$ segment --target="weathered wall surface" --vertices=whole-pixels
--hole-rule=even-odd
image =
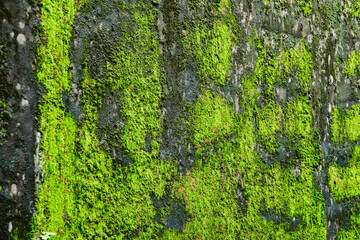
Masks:
[[[33,215],[35,199],[34,190],[35,192],[34,158],[36,146],[36,132],[38,127],[37,118],[37,103],[40,94],[39,85],[35,76],[35,42],[34,29],[39,23],[39,10],[32,1],[0,1],[0,43],[1,47],[0,54],[0,142],[0,239],[8,239],[9,233],[15,229],[25,229],[30,232],[29,222]]]
[[[2,51],[1,60],[1,160],[0,164],[1,206],[0,218],[3,236],[38,237],[52,234],[51,239],[154,239],[352,239],[359,237],[360,131],[359,83],[360,69],[359,1],[341,0],[294,1],[271,0],[200,0],[106,1],[44,0],[36,3],[5,1],[1,2],[0,23]],[[34,36],[38,38],[36,48],[33,42]]]

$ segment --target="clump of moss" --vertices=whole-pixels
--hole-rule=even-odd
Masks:
[[[351,16],[355,17],[359,17],[360,15],[360,1],[358,0],[349,0],[345,1],[345,9],[344,7],[345,13],[347,13]]]
[[[193,9],[196,9],[200,7],[201,6],[213,6],[215,7],[217,11],[221,12],[225,11],[229,8],[230,4],[230,0],[189,0],[190,7]]]
[[[4,102],[1,99],[0,102],[0,139],[3,139],[3,134],[5,131],[5,118],[8,114],[7,110],[8,104]]]
[[[320,191],[315,190],[313,176],[313,167],[318,164],[321,157],[320,150],[313,138],[311,106],[305,96],[307,87],[311,80],[311,55],[305,44],[301,42],[294,48],[282,51],[278,54],[272,54],[256,39],[259,54],[253,76],[242,78],[241,102],[242,114],[239,118],[241,124],[239,130],[235,130],[239,135],[239,140],[244,147],[244,152],[240,146],[238,154],[246,156],[240,160],[244,163],[238,165],[243,171],[240,178],[244,185],[243,192],[247,208],[246,217],[242,218],[240,224],[242,231],[241,235],[243,239],[262,238],[297,238],[326,237],[326,222],[323,217],[324,205]],[[301,85],[300,95],[295,100],[281,105],[273,101],[274,95],[273,90],[274,84],[284,84],[284,78],[289,74],[297,79]],[[288,163],[284,165],[276,161],[267,167],[254,150],[255,138],[276,160],[275,154],[279,154],[279,146],[295,152],[295,159],[282,159]],[[257,86],[258,81],[266,84],[265,92],[270,100],[263,106],[256,106]],[[246,137],[241,133],[241,129],[248,129]],[[255,135],[254,121],[256,122],[257,130]]]
[[[209,90],[204,90],[202,95],[200,95],[196,103],[191,107],[190,111],[191,117],[188,124],[190,129],[194,134],[194,139],[193,141],[195,145],[200,145],[208,143],[212,143],[216,140],[223,137],[225,134],[229,134],[234,124],[232,114],[233,116],[232,110],[225,101],[225,99],[215,95],[214,93]]]
[[[43,155],[42,161],[44,166],[45,180],[37,197],[37,215],[34,219],[34,223],[33,227],[37,234],[41,234],[41,232],[57,232],[59,238],[63,236],[67,236],[71,228],[69,218],[73,213],[76,207],[74,203],[75,199],[74,187],[73,183],[76,182],[74,165],[75,161],[75,145],[77,133],[77,126],[75,121],[72,116],[65,112],[62,100],[62,94],[70,90],[71,78],[69,70],[70,63],[69,56],[69,43],[73,23],[76,11],[79,7],[75,0],[62,0],[54,2],[47,0],[42,0],[42,37],[41,44],[38,49],[38,63],[39,69],[37,73],[37,77],[39,81],[44,87],[46,92],[40,105],[40,130],[42,134],[41,145],[41,151]]]
[[[312,11],[312,2],[308,0],[296,0],[293,2],[298,5],[305,16],[308,16]],[[275,8],[281,10],[286,8],[289,7],[289,1],[285,0],[263,0],[263,3],[267,5],[271,3],[273,3]]]
[[[197,66],[197,73],[202,83],[207,84],[213,82],[220,86],[224,85],[230,75],[229,71],[232,59],[231,57],[232,41],[232,33],[230,28],[225,23],[220,20],[216,20],[212,27],[202,26],[199,22],[193,31],[189,33],[185,40],[185,48],[190,50],[190,56],[195,59]]]
[[[359,160],[360,156],[360,149],[356,144],[353,148],[352,158],[348,161],[350,162],[346,168],[341,167],[337,164],[332,165],[329,169],[329,184],[335,197],[339,199],[354,197],[359,195],[359,191],[357,186],[360,184]],[[353,145],[359,141],[360,131],[360,127],[359,123],[360,119],[360,104],[355,104],[350,110],[346,111],[341,111],[337,108],[335,108],[332,114],[333,120],[331,124],[332,140],[335,143],[342,143],[348,141]]]
[[[280,134],[281,128],[281,122],[283,113],[280,105],[271,103],[260,110],[257,116],[258,118],[258,131],[257,133],[259,137],[258,141],[262,144],[269,153],[273,154],[277,152],[279,147],[279,142],[277,138],[276,140],[276,135]]]
[[[44,37],[47,41],[43,42],[38,51],[40,67],[38,74],[39,81],[44,85],[47,92],[40,107],[41,113],[41,130],[42,134],[41,149],[43,156],[45,178],[37,199],[37,214],[34,218],[34,230],[39,236],[43,231],[56,233],[54,239],[74,238],[78,239],[138,237],[147,239],[154,238],[163,225],[153,221],[156,212],[150,199],[152,194],[158,198],[162,197],[167,186],[175,171],[174,162],[162,162],[158,160],[161,130],[159,111],[161,93],[160,82],[162,78],[160,71],[159,45],[155,28],[156,12],[150,5],[134,3],[127,10],[132,17],[128,24],[134,24],[134,31],[127,32],[113,57],[113,62],[107,65],[106,80],[90,78],[85,66],[82,85],[84,116],[80,127],[69,113],[65,112],[62,100],[62,93],[70,90],[71,76],[69,69],[69,40],[75,13],[79,6],[73,0],[64,0],[54,3],[44,0],[42,12]],[[123,133],[116,139],[122,146],[124,152],[133,160],[133,164],[122,167],[114,165],[109,153],[103,150],[98,141],[97,131],[98,125],[98,109],[102,107],[102,99],[106,86],[113,91],[121,90],[122,113],[127,123]],[[151,150],[145,149],[145,137],[150,133],[152,137]],[[134,52],[124,48],[125,44],[133,44]]]
[[[256,67],[254,71],[254,75],[258,81],[263,83],[266,86],[265,93],[271,100],[274,96],[273,91],[274,84],[283,84],[288,77],[292,77],[299,81],[300,90],[304,93],[306,89],[311,80],[311,70],[313,67],[312,63],[310,50],[305,43],[301,41],[297,46],[289,50],[282,51],[275,57],[271,57],[270,53],[261,43],[260,39],[254,39],[259,55],[256,63]]]
[[[340,230],[336,237],[338,238],[336,239],[358,239],[360,235],[359,229],[360,227],[360,215],[359,213],[360,205],[358,205],[351,211],[352,213],[350,217],[350,226],[352,227],[345,229],[340,229]]]
[[[359,140],[360,132],[360,122],[359,124],[360,116],[360,104],[356,104],[351,107],[351,109],[345,112],[340,110],[336,107],[333,109],[332,116],[331,131],[332,137],[332,141],[342,143],[347,139],[355,144]]]
[[[346,60],[345,65],[345,74],[348,76],[352,76],[356,73],[359,74],[360,72],[360,51],[352,51],[348,59]],[[360,0],[359,3],[360,5]]]

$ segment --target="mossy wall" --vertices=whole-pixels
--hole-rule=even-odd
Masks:
[[[4,20],[0,28],[10,39],[0,37],[1,94],[0,99],[0,203],[7,208],[0,214],[1,232],[5,239],[291,239],[354,239],[359,238],[360,216],[360,146],[360,109],[359,100],[360,54],[359,1],[341,0],[294,1],[271,0],[166,0],[140,1],[90,0],[41,0],[26,3],[37,11],[24,15],[29,36],[9,28],[19,24],[11,12],[16,6],[27,10],[22,3],[2,4]],[[19,68],[18,56],[22,56],[18,44],[28,52],[26,70]],[[25,122],[16,123],[24,116],[31,120],[24,132],[13,134]],[[24,72],[34,80],[28,82],[20,76]],[[22,155],[17,143],[29,150]],[[18,151],[20,157],[9,157],[12,152]]]

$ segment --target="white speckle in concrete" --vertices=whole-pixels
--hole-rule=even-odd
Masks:
[[[22,30],[25,26],[25,23],[22,21],[20,23],[19,21],[19,26]]]
[[[26,41],[26,38],[24,34],[20,34],[17,36],[17,40],[20,45],[24,45]]]
[[[13,226],[12,227],[12,223],[11,221],[8,225],[8,230],[11,234],[12,230]]]
[[[311,44],[312,42],[313,37],[310,33],[308,36],[308,43]]]
[[[12,184],[11,186],[11,190],[10,195],[12,197],[16,195],[17,193],[17,185],[16,184]]]
[[[29,106],[29,101],[25,99],[22,99],[21,104],[22,107],[26,107]]]

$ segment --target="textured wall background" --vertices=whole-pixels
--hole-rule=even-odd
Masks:
[[[359,81],[360,68],[359,1],[343,0],[290,0],[169,0],[135,1],[101,0],[13,1],[3,0],[0,4],[1,143],[0,148],[0,236],[17,239],[37,238],[53,232],[51,239],[267,239],[354,239],[359,237],[360,132]]]

